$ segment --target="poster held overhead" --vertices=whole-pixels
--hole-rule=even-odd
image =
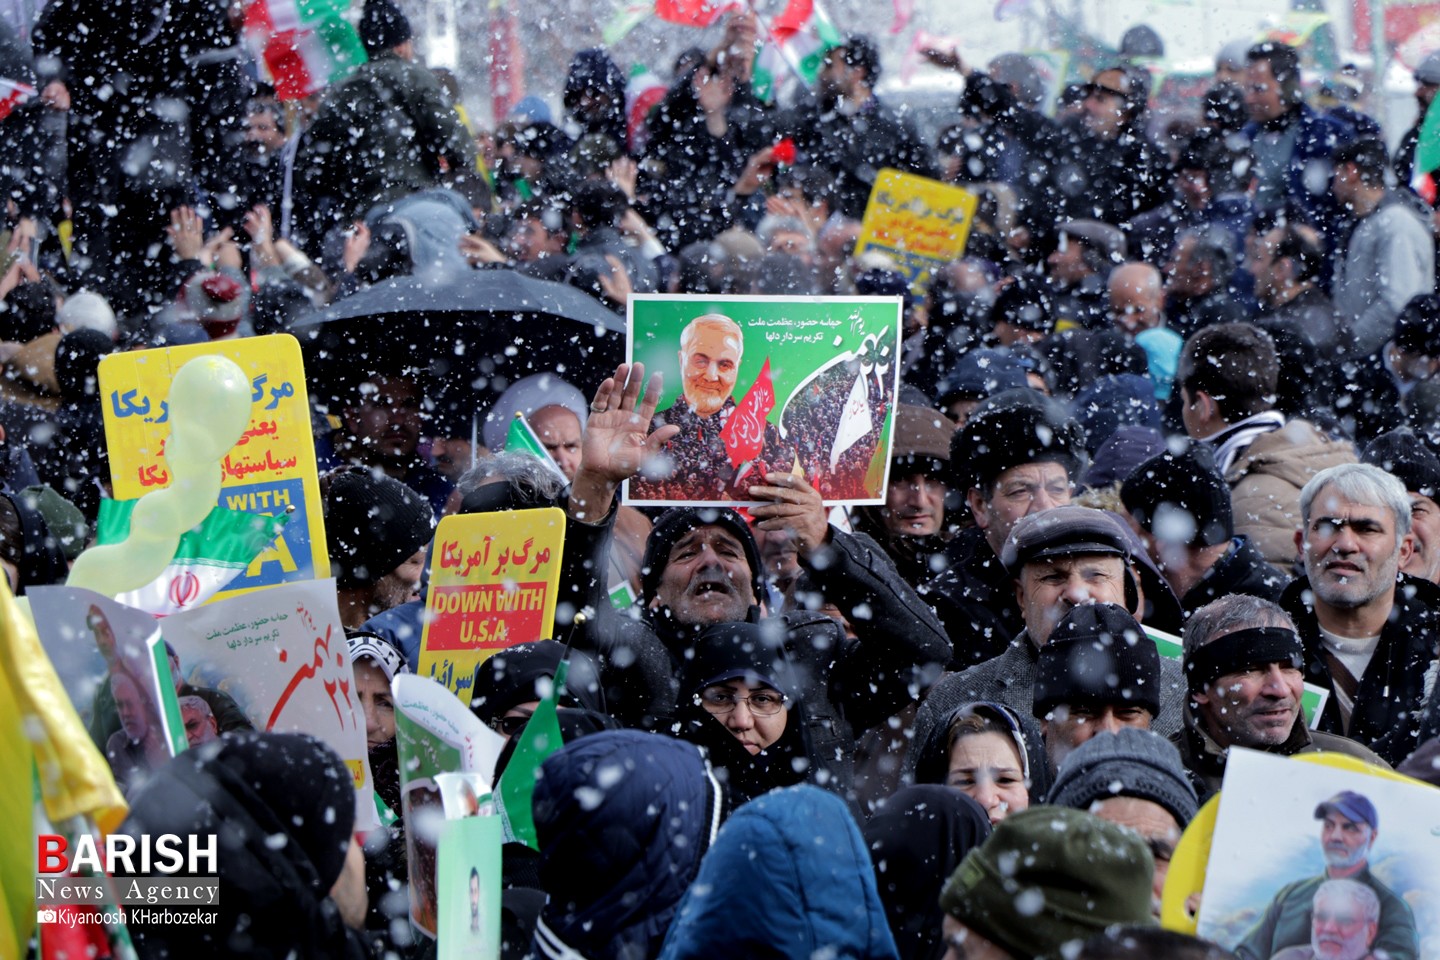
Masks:
[[[883,503],[888,476],[889,454],[897,394],[902,302],[899,297],[800,297],[636,295],[629,302],[627,360],[663,377],[653,425],[680,428],[663,452],[624,485],[623,503],[640,506],[756,505],[749,487],[765,484],[765,474],[781,473],[804,477],[828,505]]]

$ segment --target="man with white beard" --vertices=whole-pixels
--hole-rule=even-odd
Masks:
[[[1285,948],[1271,960],[1364,960],[1372,956],[1371,949],[1378,932],[1380,905],[1375,892],[1365,885],[1351,880],[1340,879],[1327,881],[1317,890],[1313,904],[1311,945]]]

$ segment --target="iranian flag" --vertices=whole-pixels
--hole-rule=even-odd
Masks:
[[[755,61],[753,83],[755,94],[765,100],[773,99],[788,77],[796,79],[808,88],[814,88],[826,51],[843,43],[843,38],[817,0],[788,0],[786,8],[761,27],[761,37],[764,43]]]
[[[199,526],[181,536],[173,559],[161,574],[148,585],[115,597],[116,601],[160,617],[198,607],[223,590],[279,535],[289,518],[288,514],[273,516],[236,511],[216,506]],[[96,541],[101,545],[121,542],[128,536],[132,513],[138,500],[102,500],[96,527]]]
[[[0,77],[0,120],[4,120],[13,110],[35,96],[36,90],[33,86],[16,80]]]
[[[664,82],[647,66],[637,63],[631,69],[626,88],[626,112],[628,137],[633,150],[638,153],[643,150],[648,135],[646,120],[651,110],[662,101],[669,89]]]
[[[1437,107],[1440,97],[1436,97],[1427,109],[1420,131],[1416,148],[1411,187],[1432,206],[1436,206],[1437,192],[1436,171],[1440,169],[1440,111]]]
[[[350,0],[252,0],[245,14],[245,34],[248,44],[259,60],[263,60],[280,100],[292,100],[304,98],[345,77],[367,58],[355,29],[345,16]]]

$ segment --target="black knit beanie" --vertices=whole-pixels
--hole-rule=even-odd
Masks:
[[[1161,664],[1156,644],[1124,608],[1115,604],[1083,604],[1072,609],[1058,624],[1048,643],[1040,650],[1035,676],[1033,714],[1042,720],[1058,705],[1133,704],[1146,708],[1154,718],[1161,710],[1160,690]]]
[[[663,570],[675,543],[692,530],[704,526],[719,526],[734,535],[742,544],[752,575],[752,586],[757,604],[766,594],[763,577],[763,565],[755,539],[744,519],[734,509],[707,507],[677,507],[668,510],[656,521],[647,541],[642,563],[642,602],[647,608],[656,595]]]
[[[405,42],[414,36],[408,17],[390,0],[366,0],[358,30],[361,41],[367,55],[372,58]]]
[[[364,468],[357,468],[337,473],[331,482],[325,510],[325,522],[333,574],[340,589],[369,586],[386,576],[430,541],[433,531],[433,510],[426,499],[400,482]]]
[[[1180,542],[1193,547],[1212,546],[1227,542],[1235,535],[1230,489],[1218,470],[1209,448],[1200,444],[1192,444],[1181,453],[1165,452],[1144,462],[1131,473],[1122,486],[1121,497],[1127,509],[1144,530],[1164,542]]]

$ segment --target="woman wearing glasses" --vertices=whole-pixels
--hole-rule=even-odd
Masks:
[[[772,789],[804,782],[813,765],[807,755],[800,704],[792,693],[796,686],[787,680],[791,672],[784,649],[767,642],[760,625],[742,622],[710,626],[694,641],[692,658],[684,665],[673,733],[706,749],[717,777],[727,787],[727,805],[731,810]]]

